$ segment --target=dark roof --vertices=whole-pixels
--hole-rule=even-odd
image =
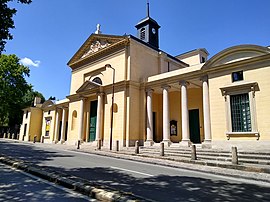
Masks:
[[[208,51],[204,48],[197,48],[199,49],[194,49],[180,54],[174,57],[178,57],[189,53],[201,50],[205,52],[205,53],[209,55]]]
[[[148,17],[144,18],[138,23],[137,24],[135,27],[137,28],[142,25],[145,24],[149,23],[149,21],[153,23],[154,24],[155,24],[159,27],[160,27],[156,21],[152,18],[151,17]]]

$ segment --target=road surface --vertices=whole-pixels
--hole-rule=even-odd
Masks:
[[[59,150],[42,144],[35,144],[13,143],[0,140],[0,153],[8,155],[42,166],[53,168],[58,171],[77,176],[108,186],[124,191],[133,193],[139,196],[156,201],[270,201],[270,185],[259,181],[253,181],[211,174],[189,170],[162,166],[132,161],[70,151]]]

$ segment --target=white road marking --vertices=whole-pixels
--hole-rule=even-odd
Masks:
[[[140,172],[127,169],[116,167],[109,167],[111,168],[120,170],[130,172],[139,174],[152,177],[155,176],[150,174]]]

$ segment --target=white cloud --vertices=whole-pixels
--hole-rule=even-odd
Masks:
[[[37,60],[33,61],[29,58],[25,57],[25,58],[20,59],[20,62],[22,65],[29,66],[39,67],[39,65],[41,62]]]

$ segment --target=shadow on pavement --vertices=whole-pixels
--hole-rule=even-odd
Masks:
[[[12,153],[12,157],[19,159],[32,164],[37,164],[44,161],[48,161],[52,160],[57,157],[73,157],[73,155],[67,155],[61,154],[58,152],[43,150],[41,148],[33,147],[33,145],[22,144],[19,142],[4,142],[0,141],[0,154],[8,155]]]
[[[32,178],[25,175],[20,172],[12,170],[10,167],[0,164],[0,173],[1,171],[0,180],[0,201],[48,201],[52,202],[53,201],[57,202],[78,201],[87,201],[87,200],[79,197],[66,191],[59,189],[55,187]]]
[[[72,175],[85,179],[90,180],[94,183],[103,185],[127,192],[131,192],[139,196],[158,201],[257,201],[269,201],[270,197],[270,189],[263,186],[245,183],[237,182],[234,183],[223,180],[213,180],[204,178],[196,177],[161,175],[153,177],[147,177],[137,178],[132,175],[130,175],[116,169],[103,167],[85,168],[66,169],[62,167],[54,167],[50,166],[49,168],[65,174]],[[12,143],[14,144],[0,142],[1,151],[7,153],[6,150],[12,148],[16,158],[22,159],[34,163],[51,160],[56,157],[72,157],[72,155],[62,155],[56,152],[48,152],[41,149],[34,148],[30,146]],[[19,146],[23,153],[20,152],[16,154],[16,146]],[[28,157],[29,152],[35,152],[35,157],[29,155]]]
[[[211,180],[202,178],[161,175],[156,177],[140,178],[136,178],[131,175],[129,175],[115,169],[98,167],[94,168],[83,168],[66,170],[62,168],[53,168],[56,170],[70,175],[74,175],[91,181],[95,183],[103,185],[127,192],[131,192],[139,196],[157,201],[269,201],[270,195],[270,189],[266,187],[243,183],[228,183],[227,181],[217,180]]]

